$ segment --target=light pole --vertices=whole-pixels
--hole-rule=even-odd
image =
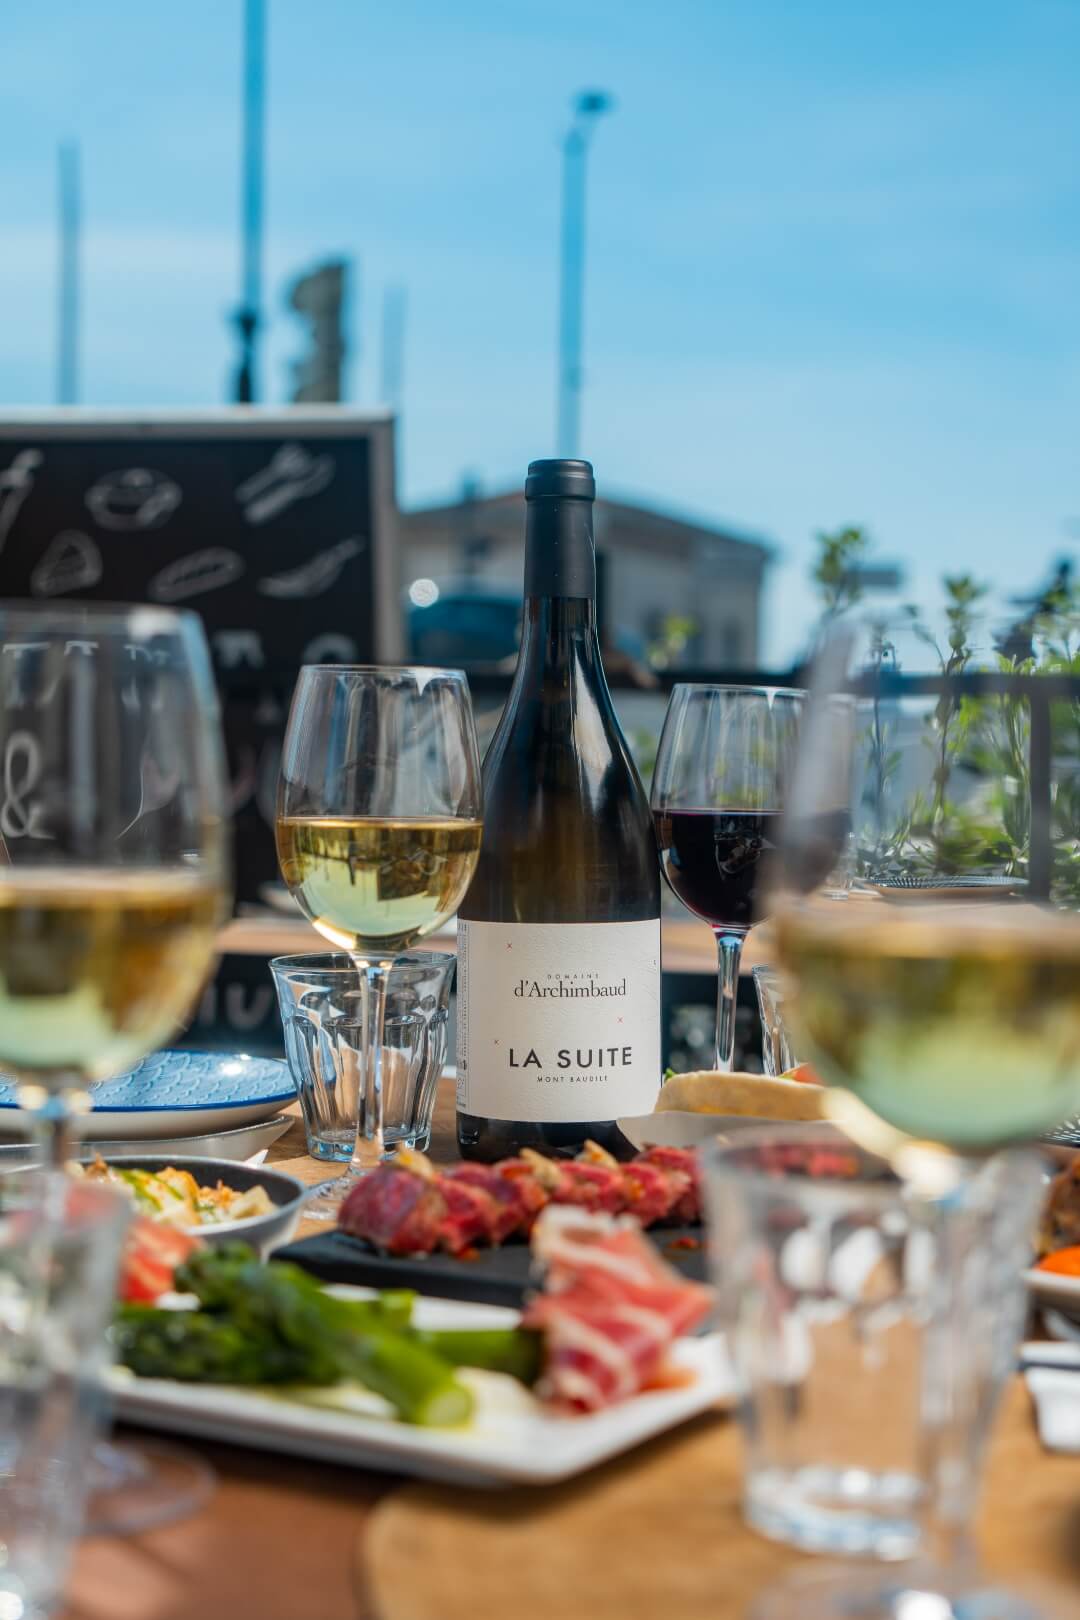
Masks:
[[[266,25],[265,0],[244,0],[243,129],[241,227],[241,303],[233,318],[240,340],[240,352],[233,393],[237,403],[251,403],[258,398],[257,351],[261,325],[264,149],[265,145],[265,59]]]
[[[557,410],[557,454],[562,457],[576,457],[578,453],[582,367],[582,342],[585,233],[585,186],[587,150],[596,119],[612,109],[615,101],[607,92],[592,90],[580,92],[573,100],[573,120],[563,142],[563,161]]]
[[[81,222],[79,146],[72,141],[61,144],[59,151],[59,217],[57,402],[63,406],[77,403],[79,388],[80,245]]]

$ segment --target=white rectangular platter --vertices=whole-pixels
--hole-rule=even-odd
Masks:
[[[597,1414],[577,1417],[552,1416],[513,1380],[496,1374],[463,1373],[477,1396],[475,1419],[465,1429],[422,1429],[394,1420],[377,1398],[353,1385],[343,1392],[313,1392],[302,1401],[287,1393],[137,1378],[118,1368],[107,1377],[117,1419],[176,1433],[343,1464],[474,1486],[554,1483],[580,1473],[708,1410],[732,1404],[735,1386],[718,1334],[678,1340],[671,1360],[689,1376],[685,1386],[648,1392]],[[501,1308],[418,1297],[413,1320],[423,1328],[495,1328],[515,1325],[517,1313]],[[369,1290],[342,1287],[332,1290],[344,1297],[369,1297]]]

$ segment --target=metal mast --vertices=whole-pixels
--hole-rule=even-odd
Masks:
[[[58,152],[58,310],[56,396],[58,405],[70,405],[78,403],[79,385],[80,248],[81,215],[79,147],[76,142],[61,143]]]
[[[581,91],[573,101],[573,120],[563,142],[563,157],[557,413],[557,454],[562,457],[578,456],[582,372],[582,335],[585,247],[585,190],[587,150],[596,119],[614,107],[613,98],[604,91]]]
[[[253,403],[258,397],[257,353],[262,317],[263,188],[265,149],[265,71],[266,15],[265,0],[244,0],[243,139],[241,189],[241,303],[233,319],[240,338],[240,354],[233,396],[238,403]]]

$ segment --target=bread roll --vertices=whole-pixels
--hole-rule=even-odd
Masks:
[[[742,1072],[700,1071],[674,1075],[662,1086],[656,1106],[657,1113],[674,1110],[725,1116],[740,1116],[770,1120],[815,1121],[824,1117],[822,1105],[825,1090],[821,1086]]]

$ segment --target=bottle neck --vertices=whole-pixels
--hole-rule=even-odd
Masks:
[[[551,697],[572,684],[577,673],[590,674],[600,667],[596,610],[596,568],[593,537],[593,500],[574,497],[548,497],[527,501],[523,623],[516,684],[547,690]]]
[[[585,599],[594,604],[596,593],[596,569],[593,536],[593,505],[590,499],[550,497],[526,502],[526,535],[524,591],[525,598]]]
[[[577,671],[592,670],[600,665],[595,602],[587,597],[559,597],[531,595],[525,599],[517,680],[548,687],[554,681],[561,685],[570,680]]]

